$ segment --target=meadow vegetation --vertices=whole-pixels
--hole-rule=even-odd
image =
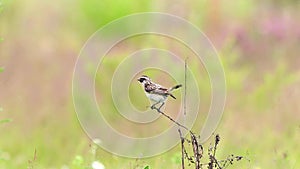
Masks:
[[[137,12],[165,12],[179,16],[193,23],[207,35],[218,51],[226,74],[227,96],[223,117],[216,131],[222,137],[216,156],[223,158],[232,153],[243,156],[250,160],[241,160],[228,168],[241,168],[260,169],[269,168],[278,169],[289,168],[293,169],[300,168],[300,73],[299,69],[300,61],[299,0],[231,1],[206,1],[202,0],[182,1],[132,1],[86,0],[70,1],[0,0],[0,168],[6,169],[23,168],[45,168],[78,169],[91,168],[93,162],[97,161],[107,168],[141,169],[152,168],[181,168],[181,153],[180,144],[169,151],[158,156],[142,159],[133,159],[116,156],[94,145],[82,129],[76,115],[72,100],[72,75],[77,56],[81,48],[92,33],[111,21],[120,17]],[[177,50],[178,54],[190,55],[189,66],[195,73],[201,96],[200,112],[193,130],[197,132],[205,120],[210,105],[211,93],[209,78],[202,64],[186,48],[178,48],[179,44],[169,39],[149,35],[144,37],[135,37],[123,43],[109,53],[95,80],[97,90],[101,91],[110,81],[114,70],[126,55],[139,48],[154,47],[171,50]],[[118,121],[119,117],[116,110],[111,108],[113,104],[111,100],[101,98],[110,97],[110,92],[98,92],[97,99],[104,104],[102,109],[106,118],[119,130],[129,134],[134,125],[129,125],[122,121]],[[137,109],[145,110],[148,103],[137,83],[132,83],[129,89],[131,102]],[[170,85],[174,83],[173,79],[166,79],[167,75],[156,70],[145,71],[158,82]],[[176,112],[179,100],[167,104],[168,112]],[[161,132],[161,127],[153,124],[151,131],[156,134]],[[166,119],[160,119],[161,126],[165,126],[172,124]],[[212,138],[202,146],[207,147],[215,139]],[[141,137],[148,130],[141,128]],[[182,74],[182,69],[175,70]],[[181,95],[178,91],[174,95]],[[133,99],[144,96],[140,99]]]

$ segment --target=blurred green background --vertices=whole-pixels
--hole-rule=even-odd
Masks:
[[[234,165],[229,168],[249,168],[253,169],[268,168],[300,168],[300,73],[299,69],[300,61],[299,55],[300,51],[300,0],[266,0],[262,1],[254,0],[250,1],[240,0],[233,1],[217,0],[198,0],[182,1],[176,0],[158,1],[84,0],[73,1],[69,0],[60,1],[16,0],[0,0],[0,68],[0,168],[90,168],[92,161],[98,160],[107,168],[142,168],[147,165],[153,168],[180,168],[180,147],[175,148],[168,152],[156,157],[144,159],[130,159],[118,157],[96,147],[92,143],[81,128],[73,107],[71,88],[73,70],[79,51],[91,34],[107,23],[122,16],[138,12],[165,12],[179,16],[195,24],[205,33],[216,47],[222,60],[226,75],[227,89],[227,98],[225,110],[220,124],[216,132],[221,135],[221,142],[217,156],[221,158],[231,153],[246,156],[250,161],[245,160]],[[128,50],[136,45],[147,46],[154,44],[162,47],[166,44],[159,44],[159,39],[148,37],[148,41],[141,45],[139,39],[133,39],[127,47],[124,43],[107,61],[111,68],[117,65]],[[197,80],[202,84],[200,89],[203,97],[203,113],[208,109],[210,101],[208,80],[206,76]],[[100,76],[95,81],[100,86],[110,77]],[[196,65],[189,65],[199,71],[199,75],[206,70]],[[157,72],[152,72],[157,81],[162,81]],[[113,69],[106,68],[107,74],[112,73]],[[176,50],[176,44],[167,44],[172,47]],[[137,92],[132,94],[140,96],[143,92]],[[147,99],[139,101],[146,104]],[[167,81],[168,86],[173,81]]]

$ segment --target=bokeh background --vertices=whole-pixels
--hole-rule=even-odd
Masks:
[[[70,1],[2,0],[0,4],[0,65],[1,69],[0,80],[0,168],[88,168],[95,159],[108,168],[142,168],[147,165],[153,168],[180,168],[180,147],[176,147],[168,152],[156,157],[144,159],[131,159],[115,156],[95,146],[81,128],[73,107],[71,86],[73,70],[77,56],[85,42],[100,27],[119,17],[138,12],[165,12],[179,16],[198,26],[210,39],[218,51],[225,70],[227,86],[227,100],[223,116],[216,133],[220,133],[221,141],[217,156],[221,158],[232,153],[245,156],[251,161],[245,160],[234,165],[229,168],[279,168],[300,168],[300,74],[299,70],[300,60],[299,56],[300,52],[300,1],[296,0],[233,1],[217,0],[201,0],[181,1],[177,0],[157,1],[85,0]],[[107,76],[111,73],[127,51],[145,40],[137,38],[126,44],[121,44],[108,60]],[[200,78],[203,101],[204,113],[210,102],[208,78]],[[165,44],[157,44],[160,40],[149,36],[146,43],[142,43],[148,47],[152,44],[165,47]],[[100,86],[109,78],[99,75],[95,82]],[[151,71],[157,81],[163,82],[165,78],[159,77],[159,72]],[[134,97],[144,93],[130,89]],[[134,103],[137,107],[146,102],[146,99]],[[169,43],[167,47],[177,49],[175,44]],[[171,78],[166,84],[173,84]],[[160,129],[153,127],[154,132]],[[200,67],[199,74],[204,71]],[[130,131],[128,125],[125,131]]]

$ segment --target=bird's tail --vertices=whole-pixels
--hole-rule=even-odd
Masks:
[[[183,86],[180,84],[178,85],[177,85],[173,87],[171,87],[168,91],[170,92]]]
[[[170,93],[169,92],[169,96],[170,96],[175,99],[176,99],[176,97]]]
[[[167,91],[170,92],[183,86],[180,84],[178,85],[177,85],[173,87],[172,87]],[[170,93],[169,94],[172,98],[176,99],[176,97]]]

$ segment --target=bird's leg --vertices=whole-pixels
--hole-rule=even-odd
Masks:
[[[162,103],[158,109],[160,112],[160,110],[165,103],[163,101]]]
[[[159,101],[155,103],[151,106],[152,111],[154,109],[156,105],[160,103],[160,101]]]

